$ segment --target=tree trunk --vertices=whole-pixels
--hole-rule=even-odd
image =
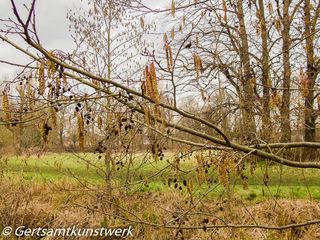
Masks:
[[[304,36],[305,38],[306,48],[305,48],[307,60],[307,81],[308,93],[305,99],[305,111],[304,109],[305,119],[304,140],[310,142],[316,142],[316,122],[317,116],[315,110],[313,109],[314,103],[314,91],[315,81],[317,77],[318,73],[317,68],[314,64],[314,38],[312,33],[315,29],[312,29],[310,11],[310,0],[305,0],[304,12],[305,16],[304,20],[305,28]],[[316,149],[305,148],[303,156],[307,159],[314,159],[316,156]]]
[[[290,0],[284,0],[283,11],[282,28],[283,26],[282,33],[282,39],[283,43],[282,47],[283,67],[283,89],[282,100],[280,109],[281,119],[281,142],[290,142],[291,140],[290,112],[290,93],[291,77],[290,54],[290,23],[289,8]]]
[[[270,136],[272,136],[272,132],[270,116],[270,92],[271,82],[269,79],[269,59],[268,40],[266,22],[265,17],[264,2],[263,0],[259,0],[258,5],[259,3],[259,14],[260,12],[259,18],[261,31],[262,49],[262,73],[263,97],[262,102],[263,106],[262,119],[262,135],[263,139],[267,141],[270,140]]]
[[[245,24],[242,1],[238,0],[237,7],[237,15],[239,22],[240,32],[241,46],[242,48],[240,52],[240,63],[242,67],[241,84],[242,84],[243,92],[242,96],[240,96],[240,105],[242,112],[243,121],[243,125],[244,135],[245,141],[250,141],[254,139],[256,131],[256,127],[254,117],[254,89],[253,84],[254,77],[251,70],[250,61],[249,48],[247,34]]]

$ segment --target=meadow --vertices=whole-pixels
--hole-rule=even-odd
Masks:
[[[102,186],[104,183],[104,163],[102,158],[98,155],[90,153],[65,153],[63,154],[54,153],[44,155],[39,157],[35,155],[27,157],[23,156],[17,156],[3,157],[1,160],[1,172],[5,175],[16,175],[22,177],[25,181],[36,182],[61,181],[61,179],[73,182],[80,180]],[[274,165],[268,166],[268,183],[264,184],[264,176],[266,167],[264,163],[259,163],[252,175],[247,170],[247,187],[244,187],[240,178],[235,176],[231,177],[230,187],[235,196],[249,200],[261,200],[269,198],[304,199],[320,199],[320,177],[318,171],[314,169],[297,169],[284,166]],[[129,175],[127,177],[128,167],[124,166],[120,169],[115,168],[113,180],[119,182],[129,177],[135,191],[148,192],[163,192],[171,190],[175,187],[168,187],[168,179],[176,177],[175,170],[168,163],[172,157],[169,153],[165,160],[151,161],[150,158],[140,155],[135,156]],[[208,195],[214,197],[223,195],[225,191],[224,186],[218,186],[215,190]],[[194,159],[190,159],[182,164],[184,169],[193,169],[196,165]],[[205,189],[208,183],[203,183],[201,188]],[[213,171],[212,175],[217,178],[217,174]],[[143,180],[148,179],[147,184]],[[183,185],[181,181],[179,185]]]
[[[2,156],[0,163],[1,172],[0,177],[0,231],[6,226],[48,226],[58,228],[62,226],[95,227],[117,227],[131,224],[135,230],[135,239],[316,239],[320,233],[317,225],[283,230],[266,230],[263,226],[280,226],[302,222],[320,217],[320,208],[318,204],[320,197],[320,180],[316,170],[309,169],[305,170],[267,164],[258,162],[252,174],[249,168],[244,171],[248,178],[245,185],[237,174],[230,174],[228,186],[223,185],[216,168],[207,168],[210,179],[193,183],[192,192],[187,182],[199,165],[192,156],[180,163],[178,169],[174,163],[175,155],[171,153],[166,154],[162,160],[156,159],[149,155],[136,154],[129,159],[114,155],[112,178],[112,196],[106,188],[104,170],[105,166],[103,156],[91,153],[49,153],[44,155],[18,156]],[[217,227],[213,225],[224,226],[230,224],[261,225],[263,228],[257,228]],[[177,228],[183,228],[179,230],[172,229],[166,222]],[[266,167],[268,174],[266,183]]]

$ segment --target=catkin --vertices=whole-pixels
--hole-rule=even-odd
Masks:
[[[169,56],[168,45],[166,42],[165,47],[166,58],[167,64],[167,68],[169,72],[171,71],[169,59]]]
[[[44,94],[45,88],[45,73],[44,75],[45,66],[44,62],[41,62],[39,69],[38,79],[39,81],[39,94],[42,95]]]
[[[167,42],[165,45],[166,58],[167,64],[167,68],[170,73],[172,70],[172,52],[171,48]]]
[[[47,60],[46,64],[48,71],[48,77],[51,78],[52,78],[54,74],[56,71],[56,63],[50,60]],[[54,55],[52,51],[51,50],[48,54],[50,55],[48,56],[54,57]]]
[[[196,80],[198,80],[198,79],[200,75],[200,74],[203,70],[202,62],[200,56],[199,56],[195,54],[193,55],[194,61],[194,63],[196,75]]]
[[[110,129],[113,125],[113,114],[111,111],[108,115],[109,125]]]
[[[150,113],[147,107],[145,107],[144,110],[145,123],[148,125],[150,125],[151,121],[150,120]]]
[[[142,16],[140,19],[140,25],[142,29],[144,29],[145,23],[144,24],[144,19]]]
[[[271,1],[268,3],[268,7],[269,15],[271,15],[272,17],[273,13],[273,7]]]
[[[164,33],[164,36],[163,36],[165,44],[168,40],[168,37],[166,33]]]
[[[223,10],[226,16],[227,10],[227,4],[225,0],[222,1],[223,6]]]
[[[98,116],[97,121],[98,128],[101,130],[102,128],[102,120],[101,116]]]
[[[175,15],[175,2],[176,1],[172,0],[171,7],[171,13],[174,18]]]
[[[150,80],[151,78],[149,70],[149,68],[150,67],[146,66],[145,71],[145,79],[146,85],[147,95],[150,97],[152,97],[152,91],[151,80]]]
[[[175,34],[174,26],[171,30],[171,39],[174,40]]]
[[[150,76],[152,91],[153,99],[157,105],[158,104],[160,103],[160,97],[159,95],[157,82],[156,73],[154,64],[153,61],[150,65]]]
[[[278,19],[276,19],[274,23],[276,29],[280,34],[281,30],[281,21]]]

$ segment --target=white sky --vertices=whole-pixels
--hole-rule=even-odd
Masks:
[[[68,52],[75,46],[68,30],[69,26],[69,22],[66,17],[69,8],[74,8],[80,5],[80,0],[37,0],[36,5],[37,29],[40,40],[46,49],[59,49]],[[0,59],[3,60],[22,64],[29,60],[25,56],[9,45],[1,41],[0,42]],[[10,17],[14,19],[12,12],[11,4],[9,0],[0,0],[0,19],[6,19]],[[0,62],[0,79],[7,77],[12,77],[17,68]],[[154,8],[158,8],[161,6],[170,4],[171,0],[144,0],[143,2],[149,6]],[[23,3],[30,1],[24,0],[16,1],[19,6]],[[2,25],[0,22],[0,29]]]
[[[40,40],[44,46],[49,49],[53,49],[58,48],[67,51],[73,47],[73,42],[68,31],[68,20],[66,19],[66,15],[69,7],[70,8],[80,0],[56,0],[52,1],[46,0],[38,0],[36,4],[37,27],[40,38]],[[17,63],[24,63],[27,59],[25,56],[7,44],[1,41],[0,44],[0,57],[2,60],[11,61]],[[4,19],[10,17],[14,19],[12,12],[11,4],[9,0],[0,0],[0,18]],[[0,63],[0,77],[10,76],[15,72],[15,67],[6,64]],[[19,4],[26,1],[15,1]]]

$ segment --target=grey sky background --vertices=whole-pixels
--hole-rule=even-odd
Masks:
[[[68,30],[69,24],[66,16],[68,9],[76,5],[81,0],[56,0],[52,1],[46,0],[38,0],[36,6],[37,26],[39,35],[43,45],[50,49],[54,49],[58,48],[65,51],[70,50],[74,45]],[[24,63],[29,60],[25,56],[9,45],[1,41],[0,44],[0,56],[2,60],[18,63]],[[0,0],[0,18],[4,19],[10,17],[14,19],[11,4],[9,0]],[[0,63],[0,77],[2,78],[6,76],[9,77],[13,75],[16,69],[16,68],[6,64]],[[19,4],[24,1],[18,1]],[[17,41],[21,44],[21,41]],[[17,38],[13,39],[17,40]]]
[[[36,3],[37,29],[40,40],[46,49],[60,49],[69,53],[74,46],[73,40],[70,36],[69,27],[69,22],[66,17],[68,9],[77,7],[81,4],[81,0],[38,0]],[[0,42],[0,58],[3,60],[22,64],[28,62],[28,58],[9,45],[1,41]],[[8,0],[0,0],[0,18],[5,19],[9,17],[14,18],[10,1]],[[17,70],[17,68],[0,62],[0,78],[2,79],[6,77],[12,77]],[[144,3],[154,8],[159,8],[162,6],[170,4],[171,0],[143,0]],[[25,0],[15,1],[20,5],[25,2],[29,2]],[[17,42],[23,44],[20,40],[12,38]],[[0,23],[1,27],[3,23]]]

